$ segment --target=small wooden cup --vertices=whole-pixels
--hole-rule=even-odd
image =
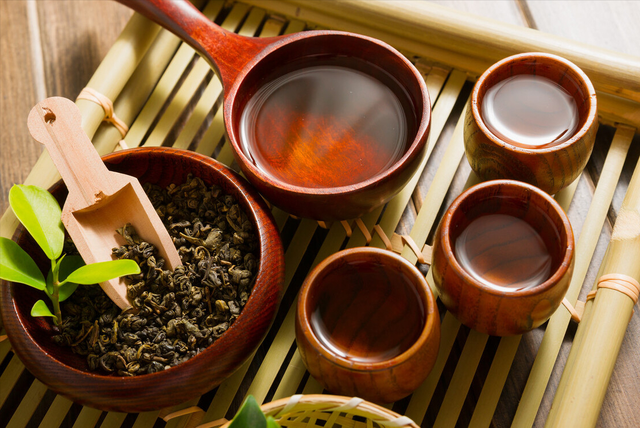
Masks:
[[[440,320],[434,297],[423,276],[416,267],[400,256],[389,251],[371,247],[361,247],[341,251],[325,259],[307,277],[300,291],[296,316],[296,339],[301,356],[309,372],[328,390],[337,394],[361,397],[369,401],[381,403],[394,402],[412,393],[427,377],[437,357],[440,337]]]
[[[569,286],[573,270],[574,256],[574,239],[572,229],[566,214],[554,199],[534,186],[513,180],[496,180],[479,184],[462,193],[447,210],[437,230],[434,243],[432,269],[434,281],[444,305],[464,324],[480,332],[498,336],[521,334],[539,326],[551,316],[561,303]],[[540,284],[522,288],[497,287],[480,280],[464,267],[456,254],[456,245],[460,245],[458,239],[470,223],[483,215],[502,214],[523,220],[537,232],[544,242],[551,259],[550,276]],[[495,255],[497,245],[507,246],[522,236],[516,234],[513,228],[506,227],[494,232],[488,230],[481,238],[485,247],[476,257]],[[500,252],[493,265],[511,263],[512,272],[525,269],[528,254],[519,254],[510,246],[508,250]]]
[[[559,56],[543,53],[524,53],[505,58],[498,62],[485,71],[475,85],[465,117],[464,140],[466,155],[472,168],[482,180],[501,179],[514,179],[526,182],[536,186],[550,194],[554,194],[571,183],[579,176],[586,165],[592,151],[598,126],[596,94],[593,86],[586,74],[571,62]],[[482,110],[482,103],[487,90],[502,81],[510,77],[523,74],[547,77],[561,86],[575,99],[579,117],[577,129],[569,139],[556,145],[540,148],[529,148],[504,141],[490,131],[483,119]]]

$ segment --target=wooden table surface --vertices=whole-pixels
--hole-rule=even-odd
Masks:
[[[62,96],[74,99],[85,85],[125,25],[131,14],[128,9],[112,1],[65,0],[43,0],[39,1],[3,0],[0,4],[0,67],[1,79],[0,120],[2,132],[0,147],[0,211],[8,209],[7,194],[12,184],[23,182],[42,151],[42,147],[32,140],[26,128],[26,119],[31,106],[47,96]],[[435,3],[513,24],[535,28],[539,30],[597,46],[640,57],[640,1],[560,1],[520,0],[488,1],[456,1],[442,0]],[[636,312],[629,326],[601,413],[599,427],[640,427],[640,319]],[[508,398],[503,399],[494,418],[494,426],[509,426],[517,402]],[[542,426],[552,400],[552,394],[546,393],[535,426]],[[558,360],[565,360],[569,351],[570,341],[566,341]],[[559,373],[553,373],[549,388],[555,389],[559,378]],[[636,135],[635,150],[640,142]],[[599,248],[606,247],[606,240]]]

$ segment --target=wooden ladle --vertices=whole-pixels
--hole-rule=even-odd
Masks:
[[[62,221],[86,264],[113,260],[112,248],[121,246],[126,242],[115,230],[131,223],[142,238],[156,247],[168,268],[173,269],[181,264],[180,258],[167,231],[136,177],[109,171],[81,127],[81,114],[75,103],[63,97],[52,97],[44,100],[31,109],[28,119],[28,128],[33,138],[45,146],[62,177],[69,191],[62,213]],[[120,308],[125,309],[132,306],[127,297],[125,282],[120,277],[100,284],[104,291]]]
[[[306,31],[282,36],[261,38],[241,36],[217,26],[186,0],[116,0],[161,25],[181,38],[209,62],[216,71],[224,89],[223,113],[226,130],[238,164],[249,181],[272,203],[294,215],[322,220],[337,220],[357,217],[386,202],[401,189],[417,170],[425,151],[430,121],[430,102],[425,82],[420,73],[401,53],[382,41],[362,35],[338,31]],[[353,70],[377,81],[396,96],[406,123],[406,134],[399,138],[403,147],[374,171],[366,169],[379,164],[380,154],[387,150],[374,139],[396,127],[390,126],[379,132],[354,132],[357,121],[380,113],[382,103],[371,101],[371,109],[363,114],[354,114],[355,108],[339,113],[337,109],[302,116],[300,105],[312,106],[325,105],[315,98],[329,86],[335,88],[336,80],[315,90],[310,97],[283,103],[282,107],[264,109],[267,135],[264,147],[254,151],[247,146],[249,138],[243,137],[257,130],[243,118],[247,105],[252,105],[253,95],[281,77],[327,64]],[[267,172],[256,163],[262,153],[266,153]],[[357,107],[371,92],[362,90],[363,96],[353,95]],[[347,94],[358,85],[352,85],[339,93]],[[326,104],[341,107],[339,98]],[[405,126],[401,119],[398,128]]]

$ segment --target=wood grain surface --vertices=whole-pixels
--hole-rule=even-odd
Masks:
[[[130,10],[111,1],[88,1],[66,0],[28,2],[24,0],[0,0],[0,122],[2,133],[0,144],[0,212],[8,209],[7,194],[12,184],[23,182],[43,149],[30,138],[26,125],[26,118],[31,107],[46,96],[62,96],[74,99],[89,79],[131,15]],[[441,0],[434,3],[512,24],[529,27],[589,44],[640,57],[640,1],[551,1],[535,0],[475,1]],[[640,317],[637,310],[629,325],[601,412],[598,426],[609,428],[640,426]],[[523,337],[492,423],[496,427],[509,427],[544,331],[538,329]],[[613,132],[612,128],[600,127],[599,141],[586,170],[579,182],[568,214],[575,230],[580,230],[584,216],[578,215],[588,210]],[[406,210],[398,231],[409,230],[433,179],[433,174],[446,149],[437,145],[410,203]],[[575,327],[571,327],[561,350],[534,426],[543,426],[561,375],[561,369],[568,355]],[[636,134],[609,212],[610,222],[614,221],[632,172],[640,153],[640,138]],[[464,158],[455,176],[444,206],[448,205],[464,187],[470,170]],[[610,227],[605,226],[594,255],[592,266],[598,266],[603,257],[610,235]],[[473,382],[467,400],[475,402],[482,386]],[[456,123],[447,123],[440,139],[451,138]],[[584,282],[593,284],[597,275],[597,268],[591,267]],[[466,427],[471,416],[464,411],[456,425]],[[76,422],[76,426],[95,426],[81,424],[83,417],[97,421],[99,416],[84,414]],[[584,299],[588,287],[584,287],[580,297]],[[44,390],[38,392],[35,385],[34,394],[45,394]],[[469,93],[471,86],[467,83],[464,90]],[[463,105],[456,105],[455,109],[461,110]]]

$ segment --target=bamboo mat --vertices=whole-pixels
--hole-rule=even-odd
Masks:
[[[388,236],[408,233],[420,247],[429,242],[443,210],[463,189],[477,182],[464,157],[463,136],[463,109],[476,75],[477,61],[466,67],[427,55],[431,51],[408,39],[364,27],[359,23],[313,11],[305,12],[285,3],[277,13],[247,4],[212,0],[202,5],[207,16],[227,29],[249,36],[265,37],[317,28],[334,28],[366,33],[393,43],[414,62],[424,77],[434,106],[428,152],[419,172],[392,201],[356,222],[325,224],[293,218],[275,207],[273,213],[286,246],[286,292],[275,323],[260,349],[244,366],[214,390],[187,403],[177,403],[173,409],[129,415],[83,407],[53,393],[31,375],[11,351],[8,341],[0,342],[0,423],[12,428],[29,427],[194,427],[231,417],[247,394],[253,394],[259,402],[271,401],[298,393],[323,393],[321,386],[307,373],[295,345],[294,317],[297,292],[309,269],[339,249],[367,245],[384,246],[373,230],[378,224]],[[422,386],[411,396],[389,407],[425,426],[444,427],[465,426],[488,427],[512,383],[519,383],[519,404],[513,414],[513,427],[532,427],[570,324],[570,314],[561,306],[543,330],[516,337],[495,338],[467,329],[441,306],[442,338],[436,366]],[[204,60],[170,34],[160,31],[116,93],[115,110],[131,127],[124,141],[128,147],[164,145],[193,150],[213,157],[233,168],[233,156],[225,138],[221,104],[221,84]],[[569,214],[578,239],[575,270],[567,297],[574,304],[583,289],[591,289],[598,261],[594,254],[602,234],[606,234],[609,210],[619,183],[625,162],[636,164],[638,153],[627,156],[636,132],[632,125],[602,126],[596,142],[605,159],[602,166],[595,166],[599,174],[589,209],[570,209],[577,187],[589,181],[584,177],[554,196]],[[100,125],[92,140],[102,154],[117,149],[120,136],[110,125]],[[529,360],[527,373],[513,373],[514,362],[523,352]],[[415,264],[417,258],[408,248],[397,247],[398,252]],[[615,123],[615,107],[605,112],[605,125]],[[432,288],[434,284],[427,266],[420,266]],[[634,126],[634,109],[629,109],[629,123]],[[105,61],[100,68],[108,70],[114,65]],[[172,418],[172,413],[186,409],[183,414]],[[272,7],[276,2],[254,2]],[[374,235],[368,244],[366,234]],[[291,17],[302,16],[305,22]],[[527,349],[534,342],[534,351]]]

